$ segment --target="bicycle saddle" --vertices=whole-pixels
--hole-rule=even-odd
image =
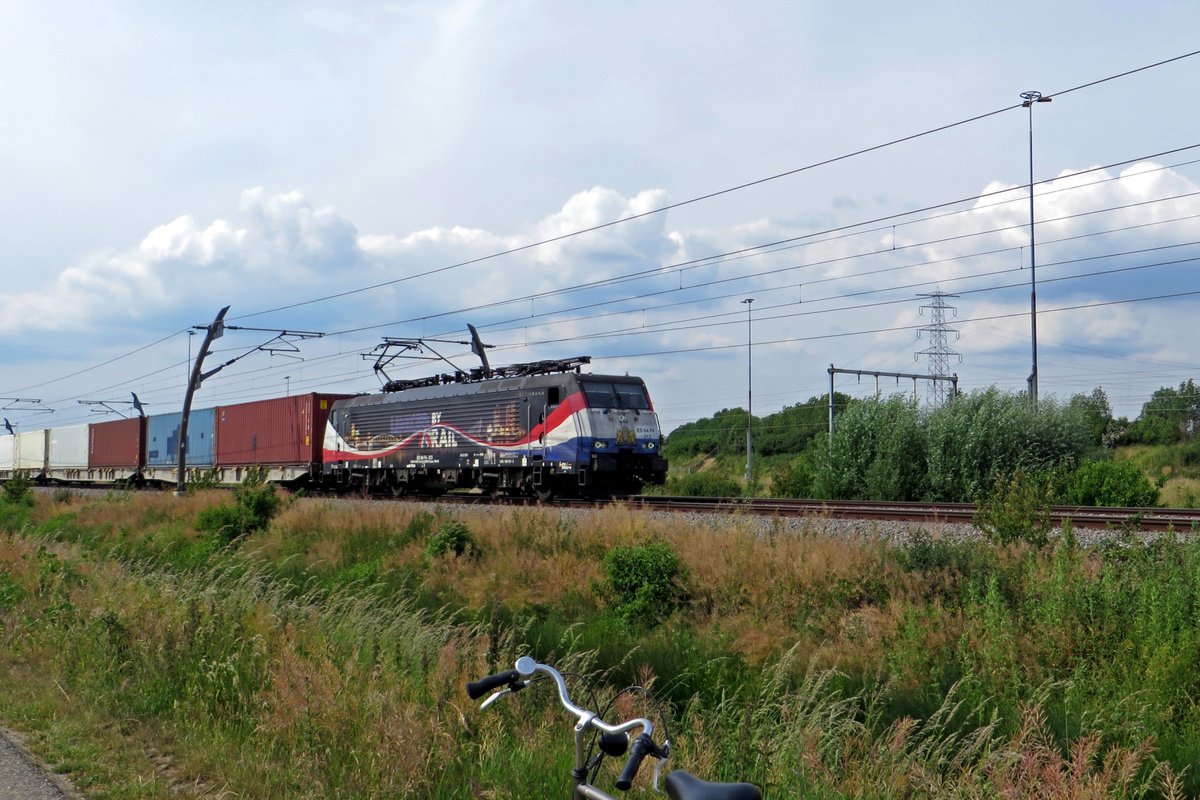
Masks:
[[[667,775],[665,782],[665,792],[671,800],[761,800],[761,792],[756,786],[746,783],[722,783],[705,781],[680,770],[675,770]]]

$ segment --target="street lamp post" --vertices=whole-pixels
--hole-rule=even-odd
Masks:
[[[1029,191],[1030,225],[1031,311],[1032,366],[1028,382],[1031,404],[1036,409],[1038,402],[1038,358],[1037,335],[1035,229],[1033,158],[1033,133],[1032,108],[1035,103],[1051,102],[1052,97],[1045,97],[1038,91],[1027,91],[1020,94],[1023,101],[1022,106],[1029,109]]]
[[[751,311],[754,298],[747,298],[740,301],[747,306],[747,326],[748,380],[748,393],[746,447],[746,466],[745,477],[748,488],[752,480],[753,445],[752,440],[752,318]]]

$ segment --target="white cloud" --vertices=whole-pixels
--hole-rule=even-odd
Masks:
[[[667,201],[662,191],[645,191],[628,199],[611,190],[597,187],[570,197],[561,210],[533,225],[528,233],[504,235],[462,226],[431,228],[404,233],[359,233],[355,226],[330,207],[315,207],[298,192],[271,194],[258,188],[243,192],[237,217],[203,223],[185,214],[154,228],[138,244],[117,253],[96,253],[67,268],[46,288],[0,298],[0,332],[86,329],[106,320],[178,315],[186,322],[194,310],[233,302],[241,313],[400,280],[404,291],[394,286],[356,295],[356,308],[378,313],[383,300],[401,302],[390,310],[392,317],[417,316],[435,303],[439,312],[467,304],[499,300],[653,267],[679,246],[664,230],[660,214],[505,258],[446,271],[424,280],[404,281],[418,274],[529,245],[535,241],[652,210]],[[311,312],[318,317],[327,313],[318,305]]]

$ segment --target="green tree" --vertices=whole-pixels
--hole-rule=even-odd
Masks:
[[[1102,388],[1097,387],[1089,394],[1078,394],[1072,397],[1068,404],[1071,410],[1083,416],[1093,445],[1098,447],[1103,446],[1105,434],[1110,430],[1114,423],[1111,406],[1106,394]]]
[[[743,409],[721,409],[710,418],[705,418],[680,426],[670,433],[664,445],[664,453],[668,458],[684,456],[745,453],[745,435],[747,424],[747,412]]]
[[[766,456],[781,454],[799,454],[805,451],[815,439],[826,437],[828,428],[828,411],[829,395],[810,397],[806,402],[784,407],[778,412],[764,417],[755,424],[754,442],[756,454]],[[835,411],[840,414],[850,400],[849,396],[834,392]]]
[[[926,441],[919,411],[915,402],[901,394],[886,398],[852,402],[837,420],[830,447],[819,449],[813,484],[816,495],[834,499],[883,500],[909,500],[922,498],[926,492]]]
[[[1167,444],[1191,440],[1200,426],[1200,387],[1195,384],[1191,378],[1174,388],[1166,387],[1158,389],[1143,406],[1141,415],[1130,428],[1128,438],[1131,442],[1145,444]]]
[[[931,413],[928,420],[927,444],[930,500],[973,502],[990,494],[999,480],[1020,470],[1030,474],[1045,473],[1065,468],[1072,469],[1082,458],[1089,446],[1090,439],[1085,416],[1079,409],[1044,399],[1034,410],[1025,395],[1004,393],[993,387],[961,396]]]

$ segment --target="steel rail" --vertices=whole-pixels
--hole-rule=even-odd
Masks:
[[[642,495],[620,501],[636,507],[660,510],[788,516],[812,516],[841,519],[909,521],[928,524],[947,523],[974,524],[980,513],[978,505],[963,503],[876,502],[866,501],[804,500],[757,498],[703,498]],[[1067,523],[1079,528],[1111,528],[1153,531],[1200,531],[1200,509],[1064,506],[1054,506],[1047,509],[1047,519],[1055,528]]]
[[[436,497],[411,497],[407,499],[459,504],[499,504],[513,506],[538,506],[554,508],[597,508],[616,505],[639,509],[671,512],[792,517],[910,522],[929,525],[946,524],[976,524],[981,512],[977,505],[966,503],[883,502],[772,498],[702,497],[639,495],[599,499],[561,498],[546,502],[524,497],[492,497],[482,494],[463,494],[449,493]],[[1068,523],[1077,528],[1152,531],[1200,532],[1200,509],[1067,506],[1053,506],[1046,510],[1046,519],[1054,528]]]

